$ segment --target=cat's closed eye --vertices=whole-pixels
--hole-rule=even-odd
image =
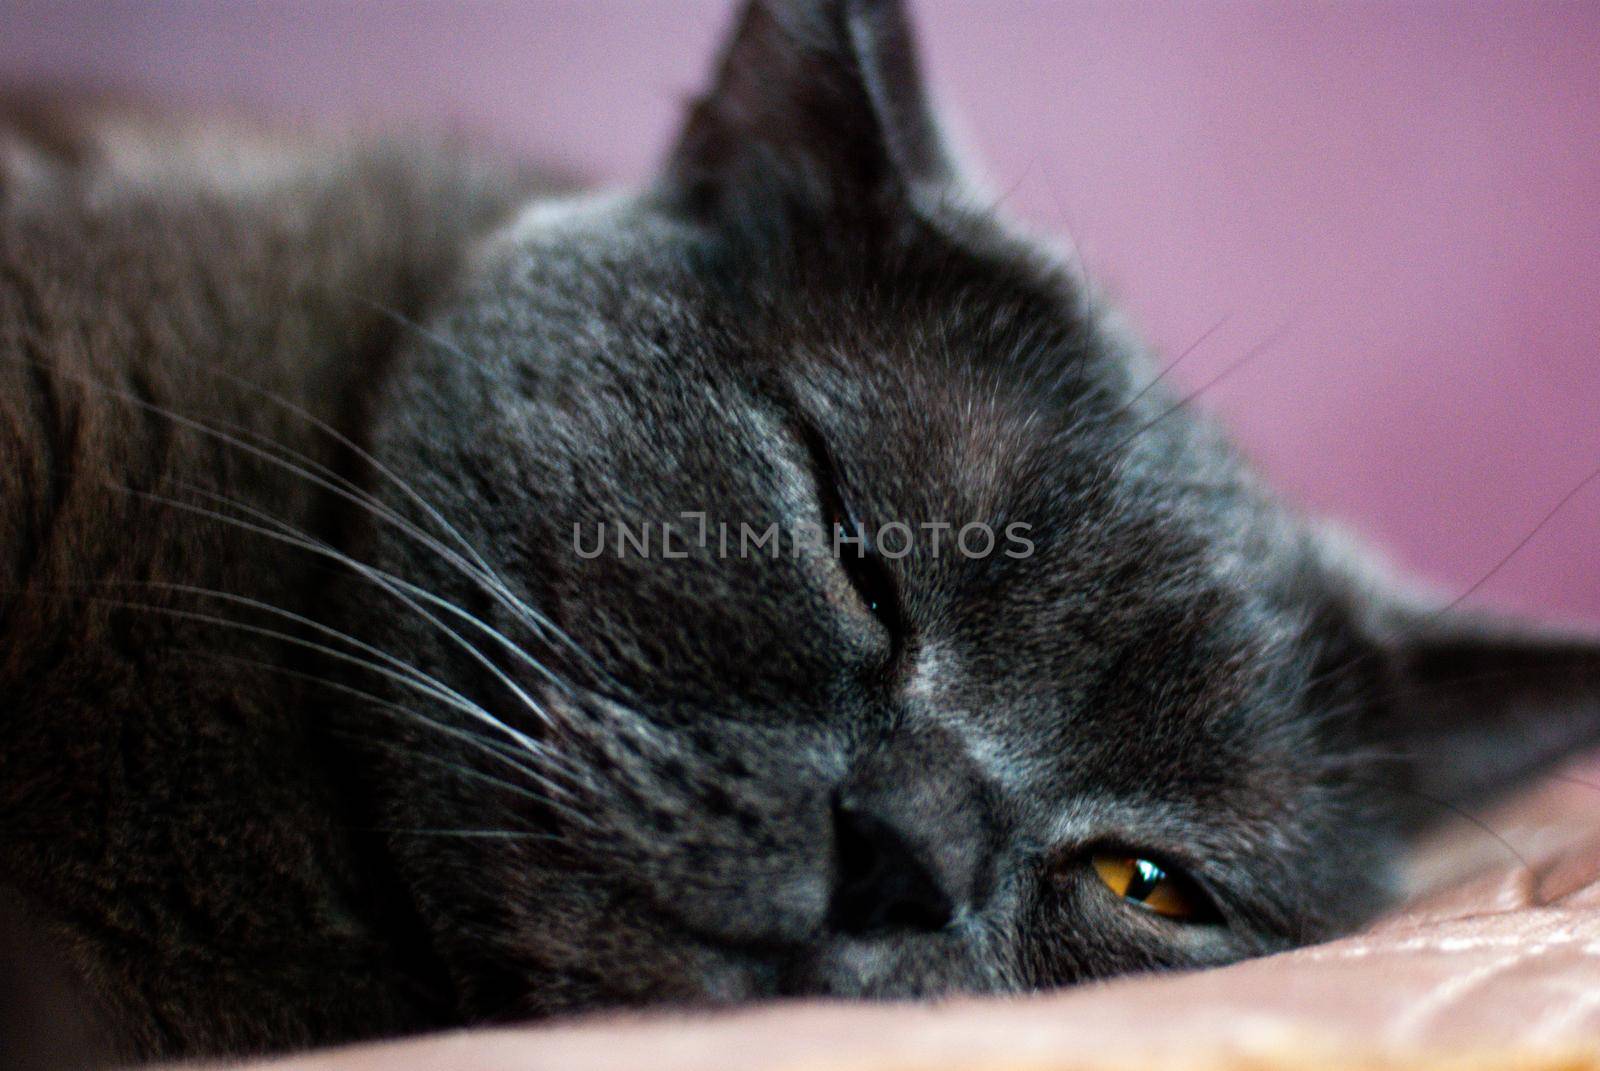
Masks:
[[[905,624],[901,612],[899,591],[883,557],[867,528],[845,500],[836,467],[816,434],[805,432],[803,436],[810,458],[818,492],[818,504],[828,551],[834,555],[861,604],[886,630],[894,647],[898,649],[903,638]]]
[[[839,512],[830,517],[829,532],[840,548],[837,556],[843,570],[866,608],[896,640],[900,639],[904,625],[899,608],[899,595],[885,563],[858,520],[846,513]]]

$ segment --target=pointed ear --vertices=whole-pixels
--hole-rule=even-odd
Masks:
[[[858,224],[872,215],[938,197],[955,182],[955,173],[924,94],[911,28],[900,0],[748,0],[725,47],[711,90],[696,102],[670,156],[664,184],[669,194],[698,216],[720,220],[771,222],[775,214],[803,224],[841,215]]]
[[[1390,784],[1399,792],[1396,805],[1403,823],[1413,829],[1449,814],[1451,808],[1477,805],[1518,786],[1587,749],[1600,748],[1600,639],[1575,633],[1541,629],[1396,594],[1367,577],[1343,588],[1341,617],[1355,621],[1359,640],[1340,660],[1348,683],[1360,688],[1352,730],[1357,747],[1380,755],[1370,767],[1375,783]]]
[[[1388,671],[1372,731],[1407,759],[1404,764],[1408,783],[1425,810],[1432,799],[1453,806],[1496,797],[1584,750],[1600,746],[1600,643],[1591,638],[1536,630],[1474,616],[1411,611],[1386,639]]]

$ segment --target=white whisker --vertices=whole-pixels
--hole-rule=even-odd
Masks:
[[[257,518],[276,529],[276,533],[220,513],[152,493],[121,487],[124,492],[156,500],[172,507],[199,514],[333,559],[386,588],[391,585],[463,620],[494,640],[506,651],[557,687],[570,693],[571,684],[494,627],[458,605],[392,573],[344,554],[326,541],[252,506],[196,485],[173,481],[179,487]]]
[[[530,628],[557,638],[599,674],[599,666],[563,630],[515,595],[470,543],[409,485],[338,431],[287,400],[224,371],[202,366],[202,370],[253,390],[308,421],[350,449],[393,482],[451,534],[475,560],[470,561],[344,477],[293,448],[246,429],[240,429],[246,436],[271,444],[271,450],[212,425],[155,404],[133,394],[85,377],[63,372],[24,358],[15,358],[22,363],[43,367],[58,377],[103,394],[239,450],[290,473],[354,505],[408,535],[468,576]],[[272,451],[278,451],[306,463],[298,464]]]
[[[552,727],[559,727],[557,723],[540,704],[479,649],[419,604],[416,599],[407,594],[402,587],[416,587],[339,551],[323,542],[286,534],[205,508],[153,493],[117,486],[123,492],[162,503],[170,507],[210,518],[272,539],[319,553],[344,565],[388,591],[459,646],[484,667],[541,720]],[[520,731],[502,724],[506,732],[530,750],[539,750],[539,745]],[[442,602],[438,597],[416,588],[429,598]]]
[[[243,665],[299,680],[335,691],[358,699],[389,714],[464,743],[525,775],[531,776],[535,773],[516,758],[521,752],[506,753],[497,743],[476,734],[426,716],[412,708],[342,682],[262,660],[206,651],[195,651],[194,656]],[[537,793],[469,767],[452,767],[460,773],[470,774],[512,792],[543,802],[551,802]],[[364,744],[395,747],[387,743],[360,736]],[[419,752],[414,754],[417,758],[438,763],[445,761]]]
[[[284,618],[347,643],[398,668],[394,669],[311,640],[278,630],[205,613],[93,596],[79,596],[88,600],[230,628],[273,639],[319,653],[327,657],[363,668],[448,705],[471,718],[512,737],[529,756],[555,766],[561,761],[558,753],[550,752],[447,685],[380,649],[302,615],[250,598],[188,585],[153,582],[126,582],[133,585],[174,591],[224,600]],[[524,772],[552,791],[570,794],[568,789],[551,781],[536,769],[524,768]]]

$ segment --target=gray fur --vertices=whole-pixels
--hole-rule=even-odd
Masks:
[[[886,0],[751,3],[658,182],[631,195],[508,208],[519,186],[455,164],[366,156],[329,158],[268,198],[175,181],[88,197],[75,177],[38,190],[0,186],[0,412],[20,463],[0,475],[7,550],[0,785],[8,882],[83,981],[86,1000],[123,1054],[234,1053],[615,1005],[729,1002],[774,995],[907,996],[1037,989],[1130,971],[1223,963],[1346,932],[1385,903],[1406,835],[1439,806],[1500,791],[1600,736],[1600,655],[1591,643],[1473,621],[1395,593],[1262,489],[1215,430],[1150,379],[1153,365],[1049,252],[977,208],[922,101],[904,12]],[[685,557],[577,554],[572,531],[675,520],[689,510],[737,523],[1028,524],[1033,554],[738,557],[688,543]],[[1121,902],[1093,879],[1086,855],[1101,846],[1143,853],[1191,876],[1215,902],[1214,920],[1175,924]],[[86,380],[293,448],[334,473],[319,482],[78,383]],[[140,598],[207,619],[59,597],[64,585],[132,579],[170,585]],[[258,381],[340,430],[329,434],[197,363]],[[172,293],[147,294],[128,265],[173,272]],[[109,492],[108,482],[161,492],[181,506]],[[211,616],[286,633],[236,632]]]

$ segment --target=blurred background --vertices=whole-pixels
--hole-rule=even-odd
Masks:
[[[1335,516],[1453,596],[1481,581],[1570,493],[1567,504],[1475,593],[1474,601],[1560,620],[1600,623],[1600,478],[1572,492],[1600,467],[1600,4],[1464,0],[1061,2],[1030,0],[913,0],[934,91],[1009,213],[1066,240],[1170,359],[1227,318],[1171,375],[1226,421],[1261,468],[1304,507]],[[687,98],[702,82],[732,3],[721,0],[519,0],[515,3],[216,0],[0,0],[0,82],[84,83],[141,90],[181,102],[327,120],[448,125],[613,183],[649,175]],[[1256,360],[1212,384],[1213,378],[1281,327],[1284,333]]]

